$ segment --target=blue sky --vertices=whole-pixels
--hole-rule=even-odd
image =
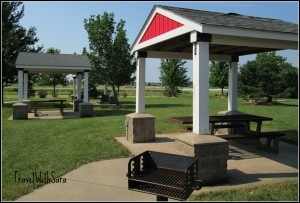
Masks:
[[[83,47],[89,48],[87,32],[84,28],[83,20],[93,15],[103,14],[105,12],[114,13],[116,23],[121,19],[126,20],[125,27],[130,44],[133,43],[154,5],[164,5],[202,10],[221,12],[227,13],[230,12],[253,16],[279,19],[299,24],[299,5],[297,1],[267,2],[223,2],[181,1],[150,1],[138,2],[134,1],[102,2],[85,1],[79,2],[76,1],[72,2],[47,1],[49,2],[24,2],[25,10],[25,16],[20,20],[20,24],[27,29],[31,26],[37,27],[37,36],[39,39],[38,45],[43,45],[45,49],[53,47],[61,50],[61,53],[70,54],[76,53],[81,54]],[[160,59],[147,59],[146,64],[146,82],[159,82],[159,71]],[[287,57],[287,61],[298,67],[299,57],[298,50],[287,50],[278,52],[278,54]],[[256,56],[254,55],[240,57],[240,65],[249,60],[253,60]],[[191,60],[185,65],[188,69],[188,76],[192,79],[192,71]]]

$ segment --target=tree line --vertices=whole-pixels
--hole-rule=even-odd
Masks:
[[[246,63],[239,67],[238,76],[238,95],[246,99],[261,100],[268,102],[272,102],[273,98],[298,98],[298,68],[287,62],[285,57],[277,55],[276,52],[272,51],[273,52],[259,53],[254,60],[248,61]],[[221,88],[223,93],[223,88],[228,87],[228,73],[229,63],[222,62],[218,62],[212,61],[210,68],[210,81],[211,85]]]
[[[88,34],[89,44],[89,51],[83,46],[82,54],[88,55],[92,68],[89,79],[89,91],[96,90],[96,86],[100,84],[111,85],[116,104],[119,105],[118,97],[119,87],[123,85],[129,84],[135,81],[136,62],[130,54],[130,47],[125,28],[125,22],[122,18],[118,23],[114,19],[114,13],[109,13],[105,12],[101,15],[91,15],[90,18],[83,20],[83,25]],[[239,67],[238,80],[238,88],[239,96],[251,98],[260,98],[265,97],[269,102],[275,97],[283,97],[298,98],[298,68],[297,68],[286,62],[286,58],[276,55],[276,52],[259,53],[254,61],[249,61],[245,64]],[[17,81],[17,70],[14,65],[19,52],[45,52],[42,46],[34,46],[39,40],[36,36],[36,27],[31,27],[27,30],[20,25],[19,21],[24,15],[24,5],[20,2],[2,2],[2,93],[4,87],[11,85]],[[171,97],[176,97],[180,95],[181,91],[179,86],[186,86],[190,85],[190,80],[187,76],[187,68],[184,66],[186,62],[182,60],[174,59],[162,59],[159,69],[160,71],[160,81],[165,88],[164,95]],[[210,85],[221,88],[223,95],[223,90],[228,84],[228,69],[229,63],[213,61],[210,64]],[[55,86],[59,84],[65,85],[67,83],[66,78],[66,74],[30,74],[29,77],[34,83],[42,85],[53,85],[55,97]],[[46,50],[47,53],[60,53],[59,49],[51,47]]]
[[[89,52],[84,46],[82,53],[88,56],[92,66],[92,70],[90,74],[89,90],[95,89],[96,84],[107,84],[112,86],[115,103],[119,105],[116,88],[118,89],[122,85],[128,84],[134,80],[135,62],[130,54],[130,48],[124,27],[126,22],[122,19],[116,24],[114,18],[114,14],[105,12],[103,15],[92,16],[88,19],[84,19],[83,23],[89,38]],[[39,40],[36,36],[36,27],[31,27],[27,30],[21,26],[19,21],[24,15],[24,6],[22,2],[2,2],[2,89],[17,82],[17,71],[15,64],[19,52],[45,52],[42,46],[34,46]],[[65,85],[67,83],[66,74],[29,74],[29,80],[35,84],[44,85],[52,85],[54,89],[54,96],[56,96],[55,91],[55,86],[59,84]],[[60,54],[60,49],[51,47],[46,50],[47,53]],[[3,102],[3,93],[2,100]]]

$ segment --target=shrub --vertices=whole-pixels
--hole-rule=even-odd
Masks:
[[[45,90],[39,90],[38,93],[39,97],[42,98],[46,98],[46,97],[48,94],[49,93]]]
[[[181,92],[182,94],[182,91],[177,88],[179,87],[175,87],[169,88],[171,87],[165,87],[165,89],[163,93],[164,96],[171,97],[178,97]]]

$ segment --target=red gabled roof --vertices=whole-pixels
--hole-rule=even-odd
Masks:
[[[154,16],[154,17],[140,41],[139,43],[141,43],[160,35],[175,29],[182,26],[183,24],[180,23],[169,18],[158,13]]]

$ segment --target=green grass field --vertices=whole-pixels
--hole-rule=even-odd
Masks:
[[[20,176],[32,173],[34,171],[55,171],[55,175],[58,177],[84,164],[105,159],[110,159],[130,156],[129,151],[116,141],[113,137],[120,136],[125,136],[125,130],[124,121],[127,114],[135,112],[135,96],[120,97],[121,107],[117,108],[110,105],[99,104],[99,99],[90,99],[94,104],[94,117],[88,118],[67,119],[61,120],[7,120],[12,114],[11,104],[4,104],[2,110],[2,200],[13,200],[21,196],[30,192],[41,185],[33,184],[20,184],[15,181],[15,171],[18,171]],[[179,98],[168,98],[161,95],[161,91],[149,90],[146,95],[146,112],[155,116],[155,129],[156,133],[184,132],[183,127],[167,119],[171,116],[188,116],[192,115],[192,92],[184,92]],[[280,131],[286,133],[286,138],[298,141],[298,99],[284,99],[277,105],[252,105],[245,103],[244,99],[238,99],[238,109],[243,112],[265,116],[274,118],[272,122],[263,122],[262,131]],[[210,95],[210,114],[214,115],[227,109],[227,99],[217,97],[218,92],[213,91]],[[4,102],[17,100],[16,90],[4,91]],[[69,99],[69,96],[61,94],[59,97]],[[131,93],[127,95],[135,94],[126,89],[126,91]],[[234,200],[245,200],[238,197]]]
[[[188,201],[206,201],[204,202],[213,201],[239,201],[237,202],[253,201],[298,201],[298,181],[295,177],[295,179],[284,181],[280,183],[274,184],[268,184],[260,186],[248,187],[239,189],[235,189],[224,191],[205,192],[198,195],[191,195],[188,199]]]

